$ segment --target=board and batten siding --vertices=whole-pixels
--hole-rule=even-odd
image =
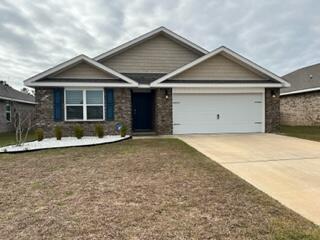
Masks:
[[[162,35],[158,35],[146,41],[128,49],[123,52],[113,56],[101,60],[100,62],[105,65],[119,72],[124,73],[167,73],[177,69],[177,68],[190,62],[200,57],[200,54],[196,53],[185,47],[180,45],[167,37]]]
[[[207,59],[203,62],[196,65],[172,78],[174,80],[266,80],[267,78],[259,75],[235,62],[220,54]]]
[[[72,67],[60,72],[50,76],[48,77],[61,78],[79,78],[98,79],[117,79],[114,76],[96,68],[86,63],[82,62]]]

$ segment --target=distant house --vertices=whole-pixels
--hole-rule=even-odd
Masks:
[[[290,84],[291,82],[291,87],[281,89],[280,107],[281,115],[281,123],[284,125],[292,125],[313,126],[315,125],[320,126],[320,64],[314,65],[302,68],[283,76]]]
[[[3,81],[0,81],[0,132],[7,132],[12,131],[14,130],[13,125],[13,114],[15,110],[20,110],[26,111],[33,110],[35,106],[35,98],[32,96],[21,92],[14,89],[7,84]]]

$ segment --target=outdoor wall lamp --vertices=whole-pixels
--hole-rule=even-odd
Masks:
[[[169,97],[168,90],[166,88],[165,93],[165,99],[168,99]]]
[[[276,93],[273,89],[271,92],[272,98],[275,98],[276,97]]]

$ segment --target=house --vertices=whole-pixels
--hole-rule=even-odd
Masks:
[[[273,132],[278,130],[280,119],[280,109],[279,96],[280,88],[290,86],[285,80],[245,58],[226,47],[222,46],[210,52],[171,31],[163,27],[156,29],[119,46],[94,58],[90,58],[84,55],[80,55],[26,80],[25,85],[34,88],[37,102],[36,115],[38,126],[42,127],[48,135],[52,134],[53,127],[57,125],[63,126],[65,133],[71,135],[74,124],[80,124],[84,127],[86,134],[91,134],[96,123],[103,124],[107,133],[116,134],[115,124],[119,122],[124,123],[128,128],[129,133],[152,132],[156,134],[217,133]]]
[[[0,81],[0,110],[1,108],[0,115],[0,132],[9,132],[14,130],[13,119],[14,110],[15,111],[20,111],[18,110],[29,111],[33,111],[35,107],[35,98],[32,96],[21,92],[16,90],[9,86],[6,82],[2,81]]]
[[[281,124],[286,125],[314,126],[315,125],[320,126],[320,64],[316,64],[311,66],[305,67],[292,72],[282,77],[285,79],[291,84],[291,88],[286,88],[281,90],[281,97],[280,101],[281,111]]]

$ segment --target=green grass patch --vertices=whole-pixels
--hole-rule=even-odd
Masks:
[[[15,132],[8,132],[4,133],[0,133],[0,147],[11,145],[16,143]],[[35,137],[33,132],[31,132],[28,135],[28,137],[27,141],[31,141],[35,140]]]
[[[300,138],[317,141],[320,141],[320,127],[318,126],[281,126],[280,129],[280,133],[284,135]]]

